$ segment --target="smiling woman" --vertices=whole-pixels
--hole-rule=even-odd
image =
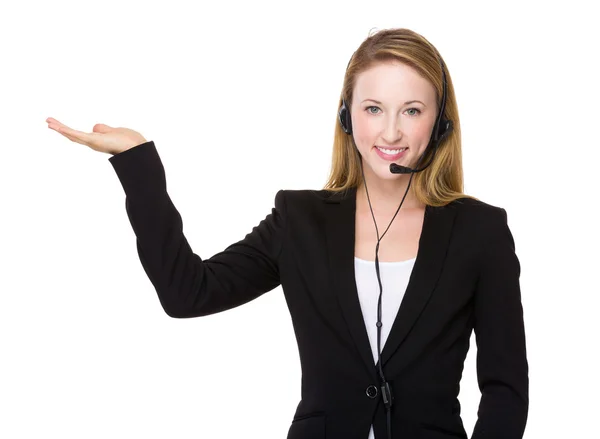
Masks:
[[[359,46],[347,67],[336,119],[331,176],[323,190],[278,190],[271,210],[246,236],[207,259],[199,257],[183,232],[183,220],[167,188],[166,173],[155,143],[132,129],[96,124],[90,134],[75,130],[50,117],[47,125],[72,141],[112,155],[109,159],[125,191],[125,209],[134,234],[137,254],[166,314],[177,319],[208,316],[241,306],[281,286],[292,322],[301,364],[301,397],[289,426],[287,439],[437,439],[468,438],[461,419],[458,392],[473,329],[477,340],[477,377],[482,396],[472,439],[496,438],[521,439],[525,427],[529,405],[528,368],[519,281],[520,267],[505,210],[463,193],[460,128],[453,86],[441,56],[425,38],[407,29],[388,29],[372,35]],[[376,223],[391,221],[381,237]]]
[[[519,283],[520,266],[514,251],[514,241],[506,223],[506,211],[464,193],[459,116],[451,80],[439,53],[424,37],[409,29],[386,29],[367,38],[354,53],[346,69],[334,139],[332,169],[323,191],[331,195],[328,202],[344,204],[335,220],[338,241],[353,233],[354,283],[339,281],[344,290],[357,293],[359,306],[353,298],[345,300],[345,320],[364,319],[366,332],[349,323],[354,339],[368,366],[376,362],[377,383],[366,396],[381,400],[371,409],[369,437],[439,438],[465,438],[457,392],[471,332],[475,328],[478,347],[478,379],[483,395],[472,439],[487,437],[522,438],[528,411],[528,370]],[[364,422],[356,409],[348,420],[360,431]],[[355,211],[346,225],[342,220],[341,211]],[[500,246],[486,254],[482,241]],[[419,363],[402,371],[410,359],[415,361],[420,352]],[[378,222],[390,222],[380,237]],[[390,290],[382,308],[383,286]],[[512,364],[510,370],[498,368],[496,364]],[[336,427],[329,414],[328,432]],[[382,265],[379,260],[381,239],[388,236],[381,248]],[[336,262],[339,271],[350,263]],[[314,411],[324,406],[305,404]],[[402,206],[400,220],[393,223]]]

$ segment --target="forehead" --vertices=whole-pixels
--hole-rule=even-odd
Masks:
[[[387,61],[375,64],[359,74],[356,79],[353,93],[355,98],[354,102],[360,102],[365,99],[375,99],[382,102],[395,101],[417,99],[427,103],[435,102],[435,89],[429,81],[423,77],[412,67],[397,61]]]

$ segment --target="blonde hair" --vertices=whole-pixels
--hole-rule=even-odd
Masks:
[[[352,105],[353,91],[357,76],[379,62],[398,61],[413,68],[433,85],[436,91],[436,99],[439,106],[443,91],[443,79],[441,57],[432,44],[419,34],[411,30],[403,28],[383,29],[371,35],[362,43],[353,55],[347,67],[338,106],[340,108],[344,99],[349,109]],[[476,198],[463,193],[463,177],[460,126],[457,104],[450,75],[446,68],[446,81],[447,85],[444,117],[453,121],[454,128],[448,137],[441,142],[431,164],[423,171],[414,173],[410,190],[419,201],[427,205],[442,206],[460,198]],[[326,184],[323,189],[337,192],[357,187],[363,183],[360,158],[352,136],[345,133],[340,125],[336,114],[331,170]],[[429,147],[422,159],[420,167],[429,162],[433,148]]]

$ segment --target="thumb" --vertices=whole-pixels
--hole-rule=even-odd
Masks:
[[[106,133],[111,131],[115,129],[114,128],[104,124],[99,124],[101,123],[94,125],[92,132],[102,133]]]

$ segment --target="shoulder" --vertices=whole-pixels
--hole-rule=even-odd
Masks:
[[[456,209],[460,216],[471,218],[472,220],[485,221],[493,221],[506,215],[506,210],[502,207],[491,204],[478,199],[465,197],[454,200],[445,206],[452,209]]]
[[[319,224],[322,224],[323,216],[328,214],[330,205],[337,205],[349,207],[349,202],[352,191],[332,191],[320,189],[281,189],[277,194],[275,202],[276,208],[282,211],[289,221],[298,224],[307,224],[315,221]],[[348,212],[347,209],[342,212]]]
[[[311,204],[320,203],[328,200],[337,198],[337,196],[334,192],[325,190],[305,189],[282,189],[277,192],[276,201],[284,202],[287,207],[293,207],[297,206],[306,207]]]
[[[335,194],[335,192],[326,190],[306,189],[283,189],[279,190],[285,194],[286,199],[301,200],[310,200],[321,201],[325,200],[329,198]]]
[[[494,236],[504,233],[508,229],[507,212],[505,208],[485,202],[481,200],[465,197],[453,201],[444,207],[456,209],[455,226],[472,238],[486,242]]]

